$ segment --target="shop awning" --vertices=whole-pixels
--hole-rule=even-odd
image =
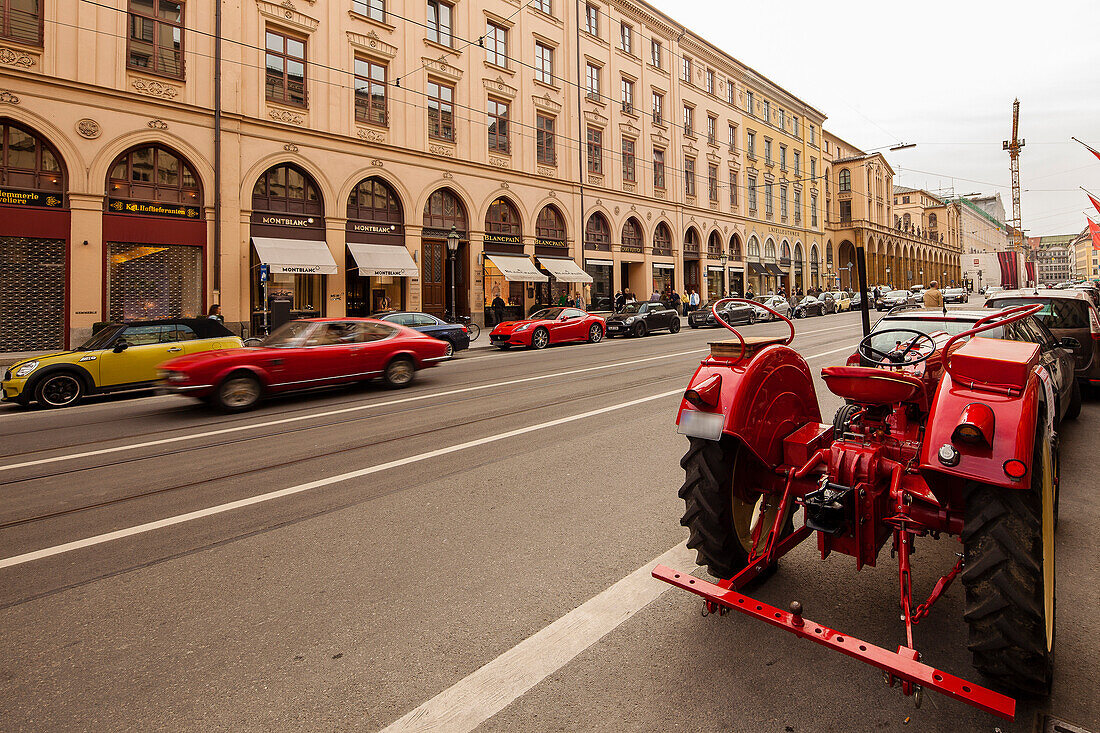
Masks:
[[[251,241],[261,263],[268,265],[270,272],[275,273],[332,275],[337,273],[338,269],[325,241],[252,237]]]
[[[348,242],[347,246],[357,266],[359,276],[375,276],[418,277],[419,269],[410,254],[404,246],[394,245],[353,243]]]
[[[548,282],[549,278],[538,271],[529,257],[492,254],[484,255],[504,276],[507,281],[534,282]]]
[[[539,257],[538,262],[556,278],[560,282],[593,283],[593,278],[578,266],[573,259],[564,259],[544,257]]]
[[[750,269],[750,273],[753,275],[768,275],[769,271],[765,267],[759,263],[753,262],[749,262],[748,265]]]
[[[593,259],[589,258],[585,260],[585,264],[589,264],[603,266],[613,266],[613,261],[609,260],[597,259]]]
[[[768,263],[765,265],[769,274],[777,276],[782,276],[786,274],[780,267],[773,263]]]
[[[668,263],[654,263],[653,265],[654,269],[671,270],[675,270],[675,265]]]

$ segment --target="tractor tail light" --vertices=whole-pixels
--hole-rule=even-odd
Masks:
[[[684,394],[684,399],[694,406],[701,409],[713,408],[717,406],[721,392],[721,375],[715,374],[696,385],[686,390]]]
[[[1024,477],[1027,473],[1027,466],[1024,462],[1017,459],[1008,459],[1003,465],[1003,469],[1006,475],[1011,479],[1018,481]]]
[[[974,444],[983,443],[990,447],[994,433],[995,421],[994,413],[988,405],[981,403],[971,403],[966,406],[959,418],[959,422],[952,435],[953,440]]]

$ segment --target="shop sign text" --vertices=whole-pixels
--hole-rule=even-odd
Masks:
[[[152,202],[140,202],[110,199],[108,209],[113,212],[120,213],[193,219],[198,219],[200,215],[199,208],[177,204],[163,204]]]
[[[39,192],[13,190],[0,187],[0,205],[56,208],[60,208],[63,203],[61,196]]]

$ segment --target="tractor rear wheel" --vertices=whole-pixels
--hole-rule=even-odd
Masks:
[[[861,409],[858,405],[847,403],[839,407],[833,418],[834,436],[834,440],[838,440],[842,438],[845,432],[849,430],[852,417],[858,413]]]
[[[756,468],[763,472],[763,467],[752,467],[750,455],[746,449],[732,446],[729,441],[717,442],[691,437],[688,451],[680,462],[686,473],[685,482],[679,492],[687,507],[680,523],[689,529],[688,547],[697,550],[697,563],[706,566],[712,576],[723,579],[734,576],[748,565],[752,549],[752,535],[759,523],[763,521],[759,541],[759,549],[763,549],[777,513],[779,497],[751,489]],[[782,531],[784,537],[792,531],[793,524],[789,510]],[[768,578],[776,570],[773,564],[758,580]],[[741,492],[734,492],[734,486],[741,487]]]
[[[1002,488],[978,484],[968,488],[964,532],[965,565],[961,577],[966,596],[964,617],[969,626],[969,645],[975,668],[1008,690],[1025,694],[1044,695],[1050,692],[1053,668],[1054,615],[1054,497],[1053,490],[1055,462],[1049,451],[1049,442],[1038,439],[1032,470],[1031,490]]]

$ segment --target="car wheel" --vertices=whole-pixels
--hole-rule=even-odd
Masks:
[[[383,373],[383,381],[386,386],[390,388],[398,388],[405,387],[412,383],[414,379],[416,370],[414,362],[408,357],[401,356],[393,359],[387,365]]]
[[[532,336],[531,345],[533,349],[538,350],[546,348],[549,344],[549,332],[544,328],[540,327],[534,331]]]
[[[634,326],[633,331],[633,336],[638,337],[643,337],[646,335],[647,331],[645,323],[639,322]]]
[[[447,340],[446,345],[445,352],[444,354],[445,358],[453,358],[455,352],[453,343]]]
[[[258,378],[250,374],[239,373],[230,375],[218,386],[213,396],[214,404],[222,410],[228,412],[242,412],[253,408],[260,400],[262,396],[262,386]]]
[[[681,323],[678,317],[673,320],[671,324],[669,329],[670,333],[675,334],[679,332],[681,328]]]
[[[591,325],[589,330],[588,341],[590,343],[599,343],[603,338],[603,330],[598,323]]]
[[[755,311],[750,311],[748,319],[748,325],[752,325],[756,323],[757,317]]]
[[[40,381],[35,390],[35,396],[38,403],[45,408],[54,409],[71,406],[79,402],[84,393],[84,382],[78,375],[71,372],[56,372],[47,375]]]
[[[1082,395],[1080,382],[1074,377],[1066,413],[1064,415],[1064,419],[1074,420],[1078,418],[1080,414],[1082,405]]]
[[[803,317],[803,313],[801,309],[796,308],[794,311],[793,316],[794,318],[798,319]]]
[[[690,321],[689,322],[689,327],[693,329],[697,329],[698,327],[698,325]]]

